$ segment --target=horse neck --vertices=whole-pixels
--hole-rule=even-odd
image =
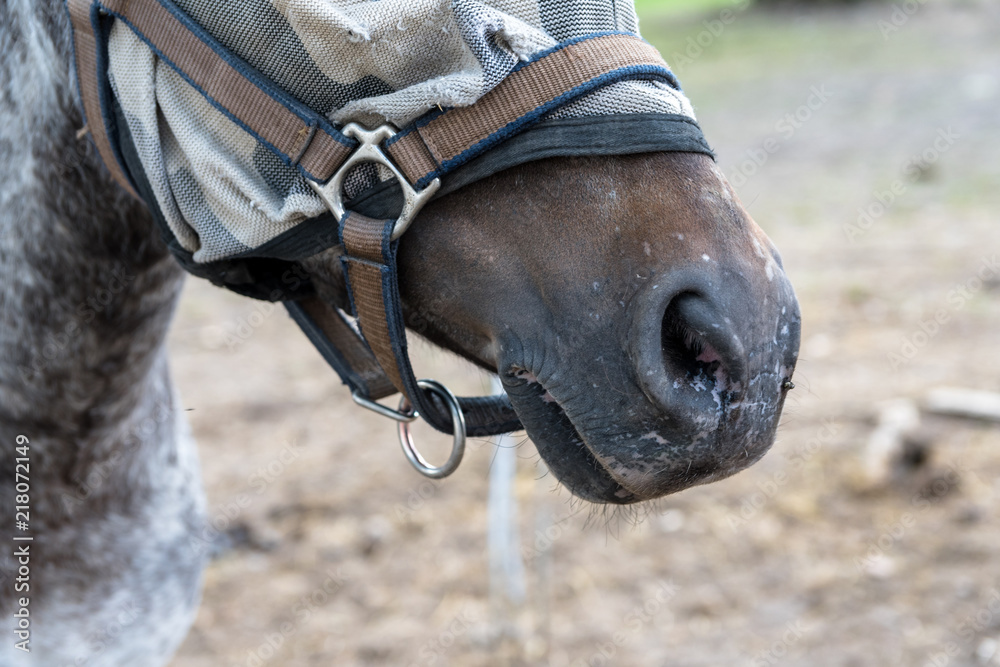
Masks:
[[[75,487],[108,460],[149,456],[148,447],[168,449],[175,437],[171,393],[164,357],[164,337],[182,280],[159,237],[148,212],[113,183],[98,158],[89,138],[78,134],[84,122],[76,101],[68,20],[62,0],[9,0],[0,3],[0,320],[0,441],[9,445],[20,432],[32,439],[32,454],[45,460],[36,474]],[[111,466],[103,477],[114,476],[135,466]],[[109,493],[118,484],[102,484],[95,494]],[[64,507],[52,507],[53,515],[62,516]]]

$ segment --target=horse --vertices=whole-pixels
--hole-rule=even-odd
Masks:
[[[404,318],[428,340],[499,376],[527,432],[551,471],[574,495],[594,503],[633,504],[727,477],[759,460],[771,445],[797,358],[800,324],[798,305],[776,248],[749,215],[711,157],[703,154],[676,152],[550,158],[517,165],[430,202],[400,244],[399,269]],[[61,0],[0,1],[0,316],[0,508],[6,522],[22,511],[32,539],[6,543],[0,558],[4,627],[0,664],[162,666],[185,636],[197,608],[206,553],[190,546],[204,526],[205,510],[197,453],[169,376],[164,341],[184,278],[145,207],[113,181],[86,134],[75,86],[70,25]],[[347,297],[336,246],[300,262],[325,302],[343,306]]]

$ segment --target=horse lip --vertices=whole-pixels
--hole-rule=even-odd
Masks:
[[[619,465],[615,456],[594,446],[594,432],[584,436],[573,415],[574,410],[564,408],[565,396],[560,396],[559,385],[540,380],[535,374],[516,368],[502,376],[509,397],[525,428],[544,460],[558,480],[575,495],[591,502],[614,504],[632,504],[727,477],[758,460],[767,450],[754,450],[753,457],[743,449],[748,458],[734,467],[735,460],[719,459],[701,462],[689,458],[687,470],[676,468],[669,478],[658,479],[648,477],[649,470]],[[677,434],[697,442],[709,436],[702,446],[715,449],[711,444],[734,418],[730,405],[725,404],[718,413],[703,416],[698,433],[681,432]],[[645,435],[632,434],[630,440],[656,440],[664,447],[675,450],[654,427]],[[698,463],[692,472],[691,463]]]
[[[560,402],[534,374],[518,368],[502,377],[510,399],[541,456],[555,476],[577,496],[592,502],[614,504],[630,504],[643,499],[628,488],[592,449]],[[525,388],[536,385],[529,396]]]

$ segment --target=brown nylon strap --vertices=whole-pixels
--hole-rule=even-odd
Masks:
[[[387,320],[386,294],[383,285],[383,268],[390,260],[383,255],[382,244],[385,221],[372,219],[352,212],[345,221],[343,234],[349,282],[362,333],[379,364],[393,384],[403,395],[407,393],[393,349],[389,324]]]
[[[158,50],[209,96],[254,132],[293,162],[298,162],[306,171],[327,180],[354,150],[312,123],[305,121],[279,101],[262,90],[252,81],[219,55],[157,0],[103,0],[102,4],[108,11],[121,15],[156,46]],[[88,4],[83,0],[70,0],[79,4]]]
[[[320,182],[327,182],[352,153],[353,149],[346,146],[325,132],[317,132],[314,138],[307,147],[298,162],[305,171],[312,175]]]
[[[437,169],[439,165],[431,154],[418,132],[412,131],[388,146],[386,151],[393,161],[412,184],[416,184],[423,176]]]
[[[394,394],[398,391],[386,375],[365,342],[335,308],[328,306],[317,297],[308,297],[298,301],[302,308],[323,331],[350,367],[366,384],[368,397],[372,400],[377,400]]]
[[[382,243],[385,220],[376,220],[360,214],[351,212],[344,224],[343,235],[344,248],[347,255],[378,263],[385,263],[389,260],[384,255]]]
[[[387,151],[410,181],[414,183],[444,162],[454,158],[523,116],[564,94],[606,73],[626,67],[647,65],[667,68],[666,64],[655,48],[634,35],[612,34],[584,40],[564,47],[512,73],[472,106],[451,109],[388,146]]]
[[[89,132],[105,165],[115,180],[134,197],[138,197],[116,158],[106,131],[100,99],[101,84],[98,79],[97,64],[97,40],[91,20],[91,0],[67,0],[73,31],[75,56],[79,89]]]

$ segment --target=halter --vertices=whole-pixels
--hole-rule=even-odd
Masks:
[[[315,251],[339,244],[356,328],[345,313],[306,291],[282,295],[287,311],[346,385],[356,403],[399,423],[400,442],[408,459],[420,473],[435,478],[448,476],[461,462],[466,436],[494,435],[521,429],[521,423],[506,396],[458,398],[439,382],[416,379],[409,358],[398,285],[397,254],[399,240],[424,204],[440,192],[442,179],[531,127],[550,112],[602,86],[625,80],[657,80],[679,89],[679,85],[656,49],[633,33],[603,32],[568,40],[517,65],[509,75],[471,106],[436,110],[401,129],[386,125],[369,130],[352,122],[340,128],[291,96],[237,57],[169,0],[66,0],[73,26],[77,73],[87,125],[104,163],[120,185],[158,212],[156,203],[107,80],[107,38],[113,21],[121,21],[211,103],[281,159],[298,170],[329,209],[332,217],[317,223],[331,238]],[[390,171],[403,195],[403,210],[392,220],[366,216],[345,206],[343,184],[350,170],[364,163],[374,163]],[[228,262],[196,266],[171,242],[170,247],[189,271],[247,295],[262,296],[246,265]],[[444,465],[435,468],[414,448],[408,425],[419,416],[441,432],[454,435],[452,454]],[[710,153],[693,121],[687,121],[696,129],[670,144],[676,149]],[[397,410],[377,401],[398,392],[403,395]],[[559,153],[535,149],[526,160]],[[495,171],[525,159],[503,161]]]

